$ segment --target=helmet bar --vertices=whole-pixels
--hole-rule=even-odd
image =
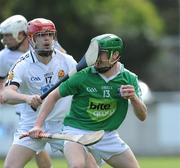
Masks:
[[[39,32],[34,35],[37,37],[49,36],[53,36],[55,39],[56,35],[56,32],[48,31],[44,31],[46,32]]]
[[[117,36],[113,34],[105,34],[98,36],[94,38],[94,39],[98,41],[99,46],[100,50],[99,55],[101,54],[101,51],[103,51],[107,53],[108,59],[107,61],[101,61],[99,58],[97,61],[95,65],[96,70],[101,73],[103,73],[107,71],[113,67],[114,65],[119,59],[124,47],[122,40],[122,39]]]

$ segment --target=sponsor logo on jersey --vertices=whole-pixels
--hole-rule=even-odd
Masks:
[[[10,71],[7,78],[8,80],[12,80],[14,78],[14,74],[13,71]]]
[[[86,91],[90,93],[94,93],[98,91],[97,90],[96,88],[87,87],[86,90]]]
[[[48,84],[46,85],[41,87],[40,90],[41,90],[41,94],[43,94],[47,92],[53,85],[52,84]]]
[[[40,77],[36,76],[32,76],[34,77],[31,77],[31,81],[40,81],[41,80]]]
[[[90,98],[89,101],[89,105],[87,111],[92,120],[96,120],[98,122],[105,120],[108,118],[113,115],[117,108],[117,101],[113,99],[98,99]]]
[[[58,75],[59,79],[60,78],[64,77],[65,73],[64,70],[59,70]]]

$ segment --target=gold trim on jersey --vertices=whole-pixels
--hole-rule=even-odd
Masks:
[[[14,74],[13,71],[10,71],[8,74],[8,75],[7,79],[10,80],[12,80],[14,78]]]
[[[64,70],[59,70],[58,73],[58,77],[60,78],[64,77],[65,73]]]

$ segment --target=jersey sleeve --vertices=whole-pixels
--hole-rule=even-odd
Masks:
[[[81,72],[77,72],[77,73],[73,75],[67,80],[60,85],[59,88],[60,95],[63,97],[70,95],[76,95],[76,92],[77,94],[79,89],[80,91],[81,83],[83,83],[84,79],[83,75],[84,76]]]
[[[20,62],[17,62],[10,70],[8,74],[7,80],[6,82],[6,86],[9,85],[16,85],[18,87],[21,85],[24,80],[23,78],[24,78],[25,71],[27,67]]]

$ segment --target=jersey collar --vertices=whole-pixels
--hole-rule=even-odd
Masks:
[[[32,60],[32,62],[35,63],[40,62],[37,57],[35,51],[31,50],[30,49],[30,53]],[[55,53],[56,55],[56,51],[54,50],[52,54],[52,58],[54,55]]]

